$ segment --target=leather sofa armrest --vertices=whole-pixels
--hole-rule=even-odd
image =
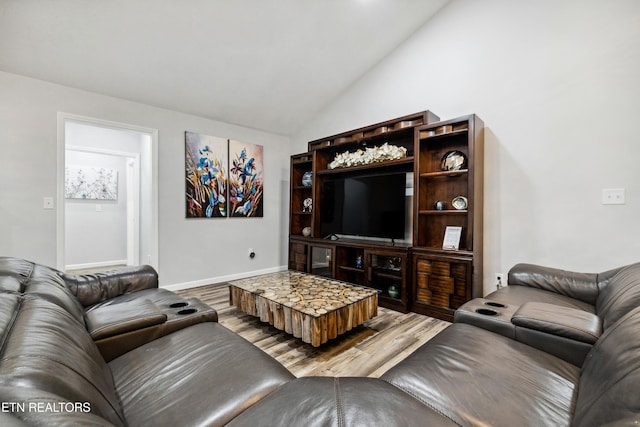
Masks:
[[[537,265],[521,263],[516,265],[511,268],[508,274],[508,285],[526,286],[560,294],[594,305],[599,293],[598,274],[590,273],[581,273]]]
[[[158,276],[156,271],[150,265],[129,267],[101,273],[86,275],[74,275],[62,274],[62,277],[71,291],[79,300],[84,307],[87,307],[123,294],[153,288],[158,288]]]
[[[535,330],[556,336],[591,344],[595,343],[602,333],[602,321],[597,315],[580,310],[552,305],[545,303],[529,302],[522,305],[513,315],[511,321],[515,326]]]
[[[167,321],[167,315],[159,310],[155,304],[148,300],[137,300],[135,301],[100,307],[85,314],[85,322],[89,333],[94,340],[99,340],[156,325],[161,324]]]

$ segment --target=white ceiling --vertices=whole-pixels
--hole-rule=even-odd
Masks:
[[[339,94],[411,35],[449,0],[54,0],[0,0],[0,70],[36,78],[64,85],[213,119],[286,135],[294,133]]]

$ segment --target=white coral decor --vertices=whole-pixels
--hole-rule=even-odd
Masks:
[[[371,164],[388,160],[395,160],[405,158],[407,154],[407,149],[404,147],[399,147],[394,145],[390,145],[385,142],[382,146],[363,149],[359,149],[354,152],[346,152],[337,154],[332,162],[328,165],[329,169]]]

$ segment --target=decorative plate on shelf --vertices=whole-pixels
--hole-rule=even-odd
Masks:
[[[467,209],[468,203],[467,198],[463,196],[456,196],[452,201],[452,206],[456,209],[460,210],[464,210]]]
[[[467,168],[467,159],[464,153],[457,150],[453,150],[448,152],[442,157],[440,165],[442,171],[456,171]]]

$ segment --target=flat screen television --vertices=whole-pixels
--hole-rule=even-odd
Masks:
[[[399,173],[327,178],[323,184],[321,215],[321,232],[324,237],[335,235],[346,235],[398,239],[404,239],[405,233],[406,173]]]

